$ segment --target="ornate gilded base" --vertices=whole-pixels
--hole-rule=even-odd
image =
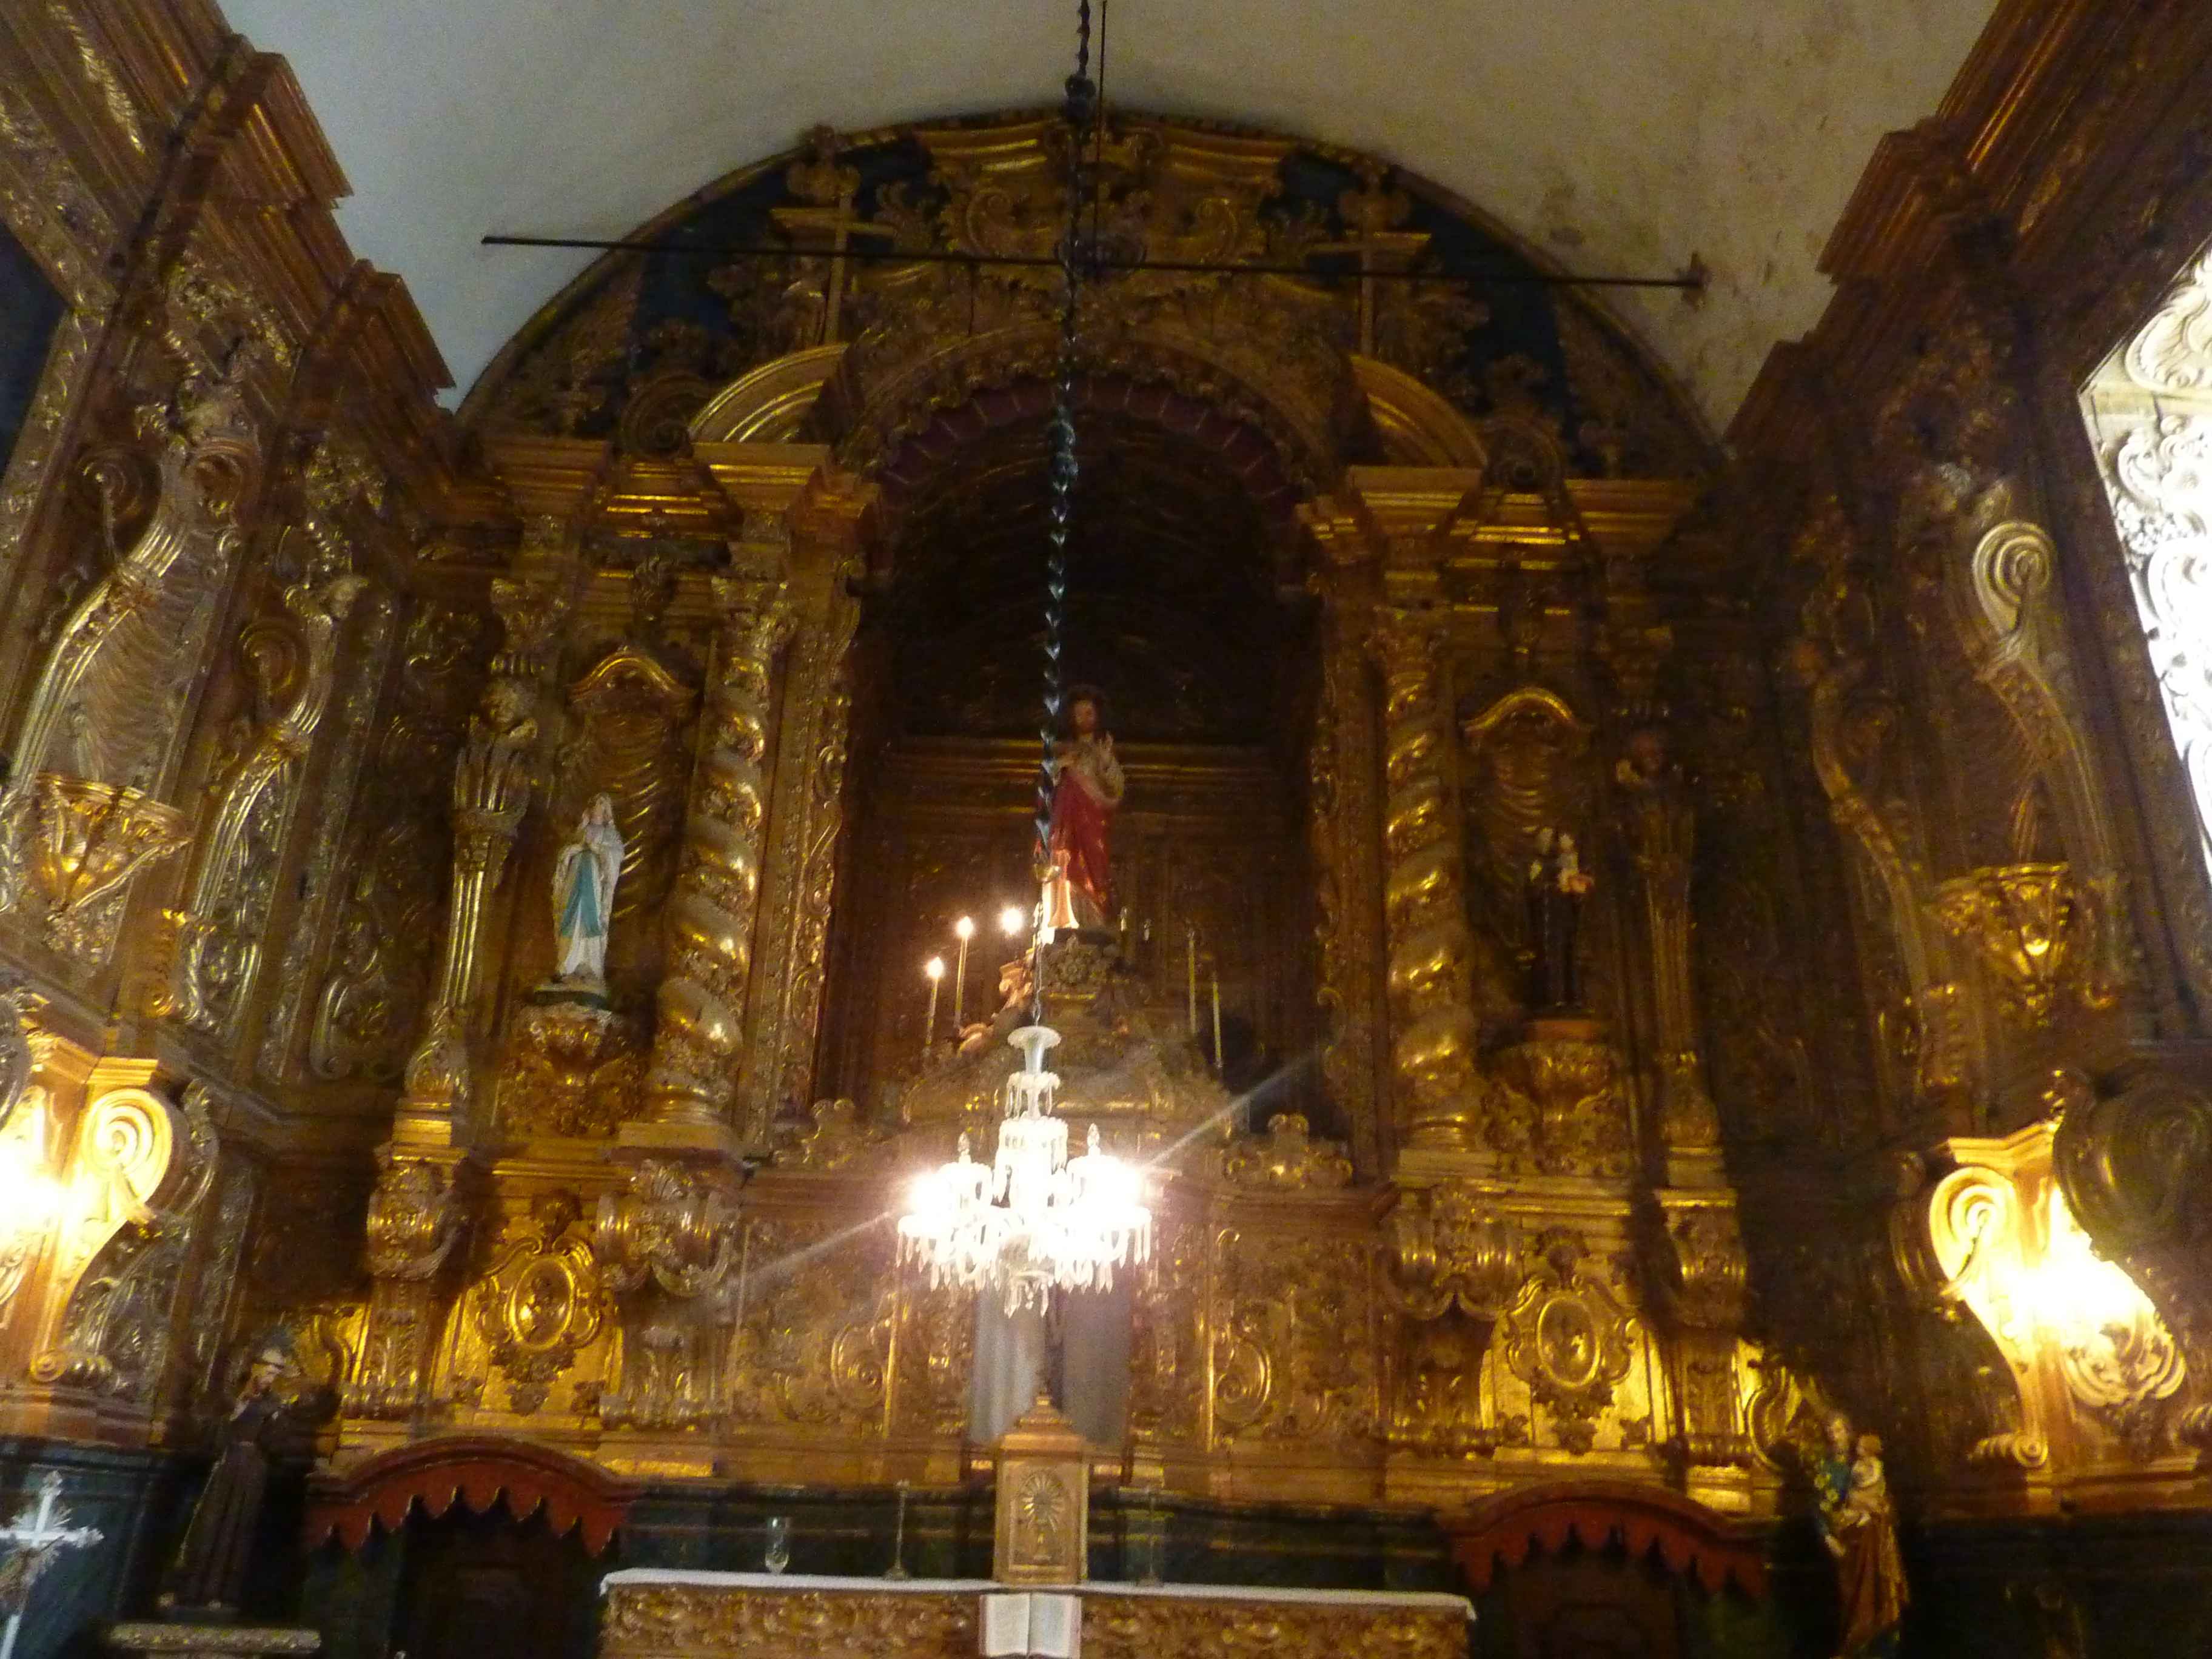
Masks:
[[[191,1655],[195,1659],[258,1659],[262,1656],[316,1654],[322,1649],[322,1633],[313,1628],[249,1626],[177,1621],[118,1623],[106,1632],[105,1645],[113,1653],[137,1655]]]

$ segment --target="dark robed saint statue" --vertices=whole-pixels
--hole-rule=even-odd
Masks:
[[[163,1607],[212,1613],[234,1613],[239,1606],[272,1462],[296,1442],[290,1406],[277,1391],[278,1382],[294,1368],[289,1356],[272,1347],[258,1353],[221,1432],[219,1455],[196,1505],[161,1600]]]
[[[1070,928],[1107,929],[1112,926],[1109,836],[1113,817],[1124,795],[1125,779],[1109,734],[1104,729],[1103,699],[1093,687],[1077,687],[1071,695],[1068,736],[1059,743],[1049,839],[1052,866],[1045,878],[1045,920],[1054,931]]]

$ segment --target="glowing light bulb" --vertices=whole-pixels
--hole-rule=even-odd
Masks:
[[[1002,933],[1010,938],[1018,935],[1027,925],[1029,920],[1028,914],[1018,906],[1009,904],[1000,912],[999,922]]]
[[[972,919],[964,915],[957,919],[954,926],[955,934],[963,944],[973,937],[976,927]]]
[[[933,957],[924,964],[924,971],[927,977],[933,981],[941,980],[945,971],[945,963],[941,957]]]

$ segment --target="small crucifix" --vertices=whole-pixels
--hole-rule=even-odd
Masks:
[[[41,1482],[36,1504],[27,1504],[10,1525],[0,1528],[0,1541],[15,1545],[15,1551],[0,1567],[0,1607],[6,1610],[4,1630],[0,1630],[0,1659],[11,1659],[30,1590],[60,1549],[91,1547],[101,1541],[103,1534],[96,1528],[69,1526],[69,1512],[59,1505],[64,1484],[58,1472],[49,1471]]]
[[[786,177],[790,190],[809,206],[774,208],[769,215],[779,228],[796,244],[798,252],[807,258],[826,258],[830,268],[822,291],[821,324],[818,337],[806,345],[833,344],[840,337],[842,304],[850,279],[848,255],[855,236],[890,241],[897,234],[891,226],[874,224],[856,216],[854,206],[860,186],[858,169],[838,165],[838,137],[825,125],[807,134],[808,158],[794,163]]]

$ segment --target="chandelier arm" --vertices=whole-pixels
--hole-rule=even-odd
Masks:
[[[1042,1022],[1048,906],[1040,902],[1035,913],[1031,943],[1033,1023],[1009,1038],[1024,1054],[1024,1066],[1001,1085],[999,1133],[989,1166],[972,1163],[963,1133],[957,1162],[922,1177],[897,1227],[901,1263],[927,1266],[932,1284],[1000,1294],[1010,1316],[1028,1304],[1048,1310],[1059,1289],[1110,1288],[1116,1267],[1144,1264],[1150,1254],[1151,1215],[1140,1200],[1141,1182],[1102,1154],[1094,1123],[1082,1154],[1070,1163],[1066,1122],[1056,1112],[1057,1075],[1045,1069],[1042,1056],[1060,1039]],[[1084,208],[1092,193],[1085,150],[1093,149],[1103,173],[1101,88],[1088,79],[1091,0],[1079,0],[1076,70],[1065,82],[1068,191],[1066,227],[1054,258],[1061,279],[1060,329],[1049,426],[1049,526],[1046,560],[1043,690],[1034,826],[1040,882],[1055,878],[1051,844],[1052,805],[1059,779],[1058,723],[1064,703],[1063,667],[1067,593],[1067,544],[1078,470],[1073,413],[1083,280],[1096,264],[1102,204],[1094,202],[1090,245],[1084,239]],[[1104,0],[1099,0],[1101,79],[1104,73]]]
[[[1051,843],[1052,803],[1058,782],[1056,741],[1064,699],[1063,659],[1066,617],[1067,549],[1073,491],[1078,472],[1073,408],[1081,280],[1082,214],[1088,187],[1085,156],[1086,130],[1098,123],[1097,88],[1088,76],[1091,27],[1091,0],[1078,0],[1076,70],[1066,80],[1064,114],[1067,127],[1068,187],[1066,225],[1059,252],[1062,288],[1060,343],[1050,422],[1049,519],[1044,618],[1042,708],[1039,730],[1040,759],[1036,787],[1036,867],[1045,881],[1055,876]],[[1032,1017],[1042,1022],[1047,911],[1039,903],[1032,945]]]

